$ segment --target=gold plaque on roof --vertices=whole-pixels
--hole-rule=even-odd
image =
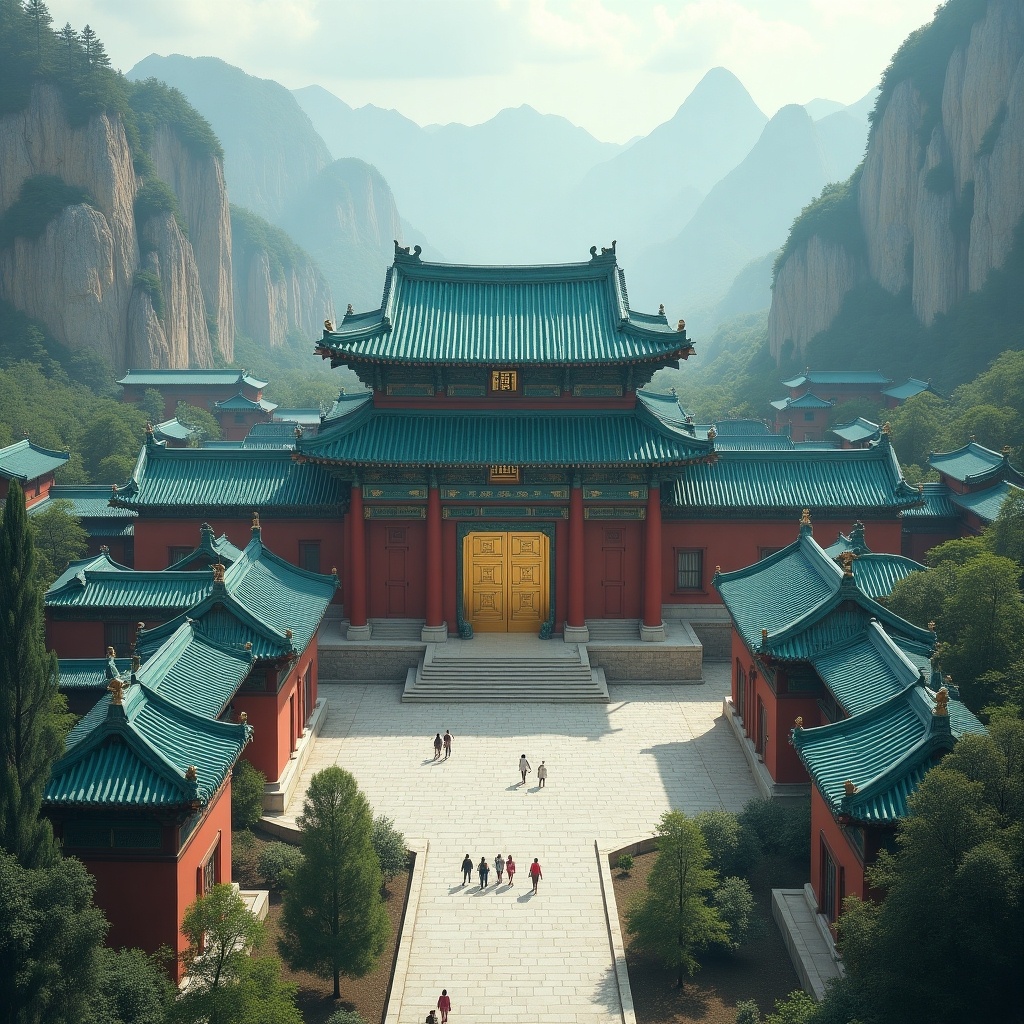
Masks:
[[[518,373],[514,370],[493,370],[491,373],[491,392],[514,392],[518,390]]]
[[[516,465],[491,465],[489,471],[489,483],[519,483],[520,479],[520,468]]]

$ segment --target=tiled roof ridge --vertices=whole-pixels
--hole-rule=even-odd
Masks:
[[[961,479],[963,483],[975,483],[995,477],[1001,470],[1008,470],[1017,483],[1024,479],[1024,475],[1009,462],[1009,446],[1005,447],[1000,453],[972,440],[959,448],[948,452],[929,452],[927,459],[929,465],[941,472],[948,472],[942,468],[942,462],[969,455],[989,464],[988,468],[979,473],[964,475]]]
[[[232,571],[238,565],[244,562],[247,566],[251,566],[264,558],[287,572],[309,580],[331,586],[335,590],[339,584],[338,577],[333,573],[321,573],[298,566],[272,551],[263,544],[260,529],[257,527],[251,540],[242,551],[239,559],[230,567],[225,570],[225,584],[230,590],[242,580],[233,580]]]
[[[889,665],[898,671],[905,674],[909,673],[912,681],[919,679],[925,682],[921,670],[906,654],[886,631],[878,620],[874,619],[869,622],[867,633],[869,641]],[[932,650],[934,648],[934,633],[933,638]]]
[[[186,614],[180,624],[152,653],[149,657],[135,672],[137,679],[155,691],[159,691],[161,679],[150,681],[148,677],[152,674],[165,674],[175,666],[186,648],[193,643],[206,647],[251,666],[255,659],[250,652],[240,651],[209,636],[196,626],[193,620]]]

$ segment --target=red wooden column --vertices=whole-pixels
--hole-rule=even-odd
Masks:
[[[589,631],[586,625],[584,599],[585,589],[584,515],[581,477],[577,473],[573,478],[570,492],[569,511],[568,592],[568,615],[563,631],[563,638],[566,643],[589,642]]]
[[[425,642],[445,642],[447,638],[447,625],[443,618],[443,594],[442,511],[436,474],[431,474],[428,491],[426,529],[426,620],[421,632],[421,639]]]
[[[661,522],[660,481],[655,477],[649,482],[645,524],[645,551],[643,617],[640,631],[642,640],[656,642],[665,641],[665,631],[662,619],[662,537]]]
[[[351,568],[350,572],[351,590],[345,601],[350,623],[347,634],[348,640],[368,640],[370,636],[370,627],[367,622],[367,581],[365,527],[361,482],[357,479],[351,483],[349,514],[350,527]]]

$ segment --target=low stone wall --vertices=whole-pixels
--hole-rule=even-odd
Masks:
[[[690,621],[691,627],[703,646],[705,660],[717,662],[728,662],[731,658],[731,625],[727,623]]]
[[[698,683],[702,682],[702,656],[700,647],[689,647],[652,643],[636,643],[631,645],[590,644],[587,648],[591,666],[603,668],[609,683],[623,682],[653,681]]]
[[[338,646],[321,644],[319,650],[319,677],[324,680],[355,680],[386,683],[404,683],[409,668],[414,668],[419,664],[425,648],[425,644],[375,644],[371,643],[346,643]]]

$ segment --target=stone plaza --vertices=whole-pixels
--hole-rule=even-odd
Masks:
[[[376,814],[391,816],[418,857],[387,1016],[387,1024],[420,1024],[444,987],[452,998],[452,1023],[530,1021],[558,1024],[603,1024],[633,1020],[606,855],[650,836],[664,811],[738,810],[758,792],[721,708],[730,685],[728,664],[704,664],[704,684],[611,685],[609,704],[479,703],[403,705],[401,684],[320,683],[328,717],[280,824],[295,820],[311,774],[335,763],[353,773]],[[467,851],[476,866],[483,855],[492,866],[489,887],[481,892],[475,870],[471,885],[463,887],[460,866]],[[518,867],[514,887],[496,884],[493,859],[512,854]],[[433,761],[432,737],[449,729],[455,737],[450,760]],[[544,871],[537,896],[532,896],[528,867],[536,856]],[[517,769],[524,752],[534,768],[523,787]],[[538,790],[536,769],[543,759],[550,770],[546,788]]]

